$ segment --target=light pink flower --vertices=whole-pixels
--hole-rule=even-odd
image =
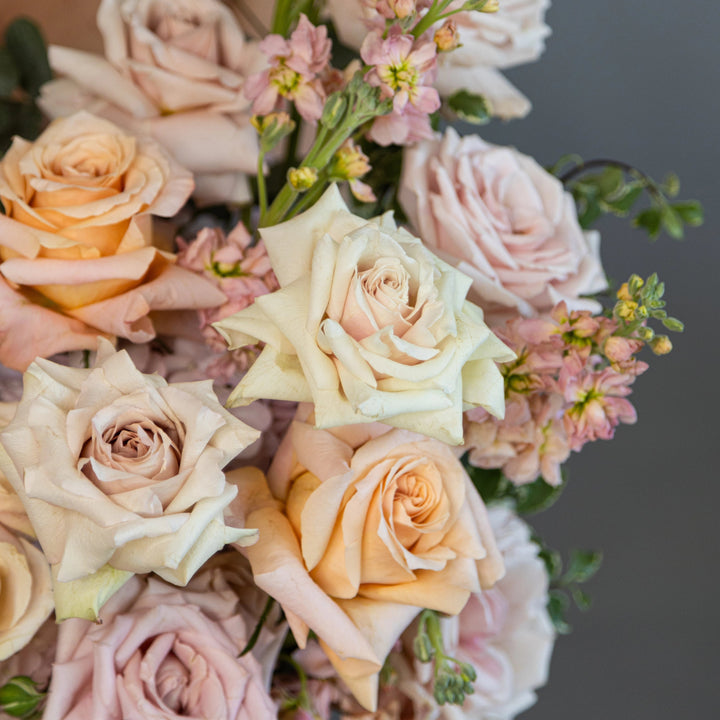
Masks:
[[[81,108],[88,109],[136,133],[151,136],[164,145],[177,160],[194,172],[197,181],[195,197],[206,202],[244,202],[252,197],[245,173],[255,174],[257,166],[257,135],[249,120],[249,103],[243,94],[245,78],[263,67],[264,59],[255,44],[246,40],[233,11],[219,0],[104,0],[98,5],[97,22],[104,41],[105,57],[66,47],[50,46],[48,55],[52,69],[61,77],[43,86],[41,104],[45,112],[53,118],[67,115]]]
[[[252,720],[276,717],[276,709],[265,690],[262,667],[251,653],[239,657],[258,619],[245,614],[230,586],[210,571],[197,579],[191,589],[183,591],[154,579],[132,578],[102,610],[101,625],[78,619],[67,620],[60,626],[57,651],[48,701],[43,718],[47,720],[133,720],[194,718],[203,717],[218,720]]]
[[[411,35],[404,35],[394,25],[386,38],[381,31],[373,31],[366,37],[360,50],[361,56],[365,63],[372,66],[364,78],[369,84],[381,88],[381,97],[393,99],[393,112],[388,116],[377,118],[368,135],[381,145],[407,143],[431,136],[429,115],[440,107],[439,95],[431,85],[434,78],[437,49],[433,41],[418,41]],[[400,123],[406,123],[407,127],[403,132]]]
[[[634,374],[622,374],[609,367],[597,372],[584,374],[580,376],[561,374],[559,386],[564,393],[566,401],[572,405],[564,414],[564,421],[571,448],[577,452],[586,442],[598,439],[612,439],[616,426],[620,423],[634,424],[637,419],[636,411],[626,396],[631,393],[629,386],[635,379]]]
[[[327,37],[327,28],[323,25],[316,27],[312,25],[305,15],[301,13],[299,23],[288,40],[277,34],[268,35],[260,44],[260,48],[270,61],[270,68],[249,77],[245,87],[245,94],[253,103],[253,113],[263,115],[275,110],[280,99],[285,98],[293,102],[302,117],[310,121],[320,119],[326,95],[320,76],[328,64],[330,58],[331,42]]]
[[[514,314],[532,315],[549,310],[563,299],[571,309],[601,310],[598,303],[582,298],[606,288],[606,282],[599,258],[599,235],[594,232],[583,232],[579,225],[573,199],[556,178],[548,173],[531,158],[511,148],[491,145],[475,135],[461,137],[450,127],[444,136],[425,141],[405,151],[399,199],[412,224],[428,246],[473,279],[472,299],[481,305],[493,322]]]

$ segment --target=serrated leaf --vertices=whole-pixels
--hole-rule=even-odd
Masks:
[[[597,176],[596,184],[602,197],[606,198],[612,196],[620,191],[624,184],[624,174],[621,169],[613,166],[607,166],[600,175]]]
[[[491,113],[490,108],[485,98],[481,95],[473,93],[463,89],[456,92],[448,98],[448,104],[450,108],[460,119],[473,124],[485,124],[491,120]]]
[[[563,577],[564,584],[577,583],[584,583],[594,576],[599,569],[602,563],[602,553],[598,551],[593,551],[573,550],[569,562],[568,569]]]
[[[660,232],[661,224],[661,212],[656,208],[648,208],[637,215],[633,220],[633,225],[646,230],[651,238],[656,238]]]
[[[675,211],[681,218],[685,224],[695,227],[701,225],[704,221],[704,213],[702,205],[699,201],[686,201],[688,202],[678,203],[672,206]]]
[[[680,332],[684,332],[684,323],[678,319],[673,317],[662,318],[662,323],[664,327],[671,331]]]
[[[588,610],[592,604],[592,600],[589,594],[577,586],[573,586],[570,591],[573,599],[575,603],[576,607],[582,611]]]
[[[533,482],[515,487],[516,511],[520,514],[533,514],[546,509],[556,502],[565,486],[564,480],[559,486],[552,486],[545,482],[541,477]]]
[[[23,87],[31,96],[36,97],[39,93],[40,87],[52,78],[52,73],[48,61],[46,44],[37,25],[29,19],[21,17],[12,22],[7,28],[5,34],[6,47],[12,56],[20,75],[20,82]]]
[[[9,98],[12,93],[18,85],[20,76],[17,68],[12,56],[6,48],[0,47],[0,98]]]
[[[643,193],[644,189],[642,186],[635,186],[627,185],[627,190],[621,193],[619,197],[610,201],[605,201],[605,204],[609,211],[617,215],[622,216],[626,216]]]
[[[682,239],[684,234],[684,230],[682,218],[679,214],[672,206],[667,205],[662,208],[661,215],[662,226],[670,236],[676,239]]]
[[[569,634],[572,629],[565,619],[566,613],[569,607],[570,601],[565,592],[558,590],[552,590],[550,593],[547,608],[551,620],[556,630],[560,634]]]

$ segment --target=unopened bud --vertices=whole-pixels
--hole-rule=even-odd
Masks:
[[[459,36],[456,25],[451,19],[447,19],[439,29],[434,33],[434,41],[439,52],[447,52],[456,49],[459,45]]]
[[[274,148],[283,138],[291,133],[295,127],[295,123],[287,112],[277,112],[263,116],[255,115],[251,117],[251,122],[257,131],[260,137],[261,148],[263,152],[268,152]]]
[[[416,658],[421,662],[425,663],[431,660],[433,653],[433,649],[428,636],[425,632],[417,634],[413,642],[413,648]]]
[[[497,12],[500,8],[500,4],[499,0],[487,0],[483,6],[479,8],[481,12],[488,13],[493,13]]]
[[[650,347],[654,354],[659,355],[666,355],[673,349],[672,343],[667,335],[657,335],[649,343]]]
[[[645,342],[650,343],[654,338],[655,334],[653,329],[647,326],[641,326],[637,331],[639,337]]]
[[[336,91],[329,96],[325,104],[321,118],[321,122],[326,128],[331,129],[337,126],[344,114],[347,106],[347,101],[341,91]]]
[[[629,286],[627,282],[624,282],[620,287],[617,292],[616,296],[617,296],[618,300],[625,301],[632,301],[632,295],[629,290]]]
[[[626,321],[631,321],[635,319],[638,307],[637,303],[631,300],[619,302],[616,306],[616,312],[619,317]]]
[[[307,190],[313,186],[317,180],[318,176],[318,173],[316,169],[311,167],[303,167],[299,168],[292,168],[288,170],[287,178],[290,184],[294,189],[302,191]]]
[[[353,142],[352,139],[348,139],[338,150],[334,156],[332,168],[332,176],[345,180],[350,180],[362,177],[371,169],[367,156],[358,145]]]
[[[629,279],[628,286],[629,286],[629,290],[633,295],[644,286],[644,280],[640,276],[636,274],[632,274]]]
[[[390,0],[389,5],[397,18],[401,20],[404,19],[414,13],[416,9],[415,4],[416,6],[415,0]]]

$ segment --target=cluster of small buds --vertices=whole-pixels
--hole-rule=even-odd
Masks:
[[[323,25],[315,27],[305,15],[301,15],[297,26],[288,40],[277,34],[267,35],[260,44],[260,49],[269,59],[270,67],[262,72],[252,75],[247,79],[244,90],[246,95],[253,103],[253,114],[264,115],[274,112],[282,98],[293,102],[299,114],[306,120],[313,121],[320,118],[327,93],[320,77],[325,73],[330,60],[331,42],[327,35],[327,27]]]
[[[586,442],[612,438],[618,424],[636,422],[636,410],[627,398],[634,380],[649,367],[635,356],[646,344],[655,352],[667,349],[665,336],[654,335],[647,325],[648,317],[660,319],[669,329],[681,329],[682,324],[662,311],[662,285],[654,275],[646,281],[635,276],[620,289],[612,317],[594,316],[588,311],[569,311],[564,302],[559,303],[547,318],[516,318],[494,331],[517,353],[517,360],[502,367],[505,380],[506,416],[500,421],[479,408],[466,413],[465,442],[471,464],[487,469],[502,469],[506,477],[516,484],[531,482],[540,476],[552,486],[561,483],[560,467],[571,451],[579,451]]]

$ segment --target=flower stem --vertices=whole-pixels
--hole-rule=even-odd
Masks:
[[[267,194],[266,183],[264,173],[264,160],[265,154],[262,149],[258,152],[257,175],[258,203],[260,212],[261,219],[267,211]]]

